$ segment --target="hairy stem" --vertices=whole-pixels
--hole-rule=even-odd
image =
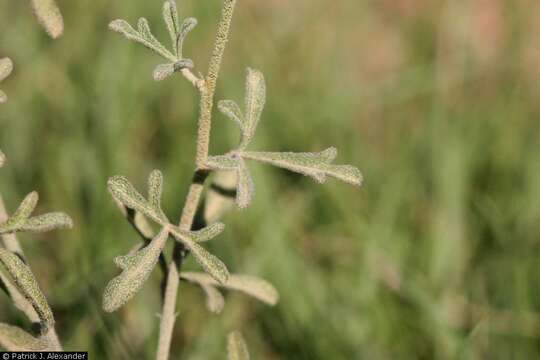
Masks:
[[[204,187],[204,183],[208,175],[204,165],[208,156],[214,95],[222,59],[228,39],[236,0],[224,0],[221,17],[211,58],[208,73],[205,79],[201,81],[191,74],[182,73],[200,92],[200,110],[198,122],[196,157],[195,161],[196,169],[182,212],[179,226],[183,230],[191,230]],[[176,304],[178,295],[179,273],[183,260],[188,254],[183,246],[177,243],[174,249],[173,258],[170,263],[168,272],[161,318],[158,348],[156,358],[158,360],[168,360],[176,315]]]

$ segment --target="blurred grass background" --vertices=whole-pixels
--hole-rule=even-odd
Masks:
[[[241,329],[255,359],[523,359],[540,357],[540,126],[539,117],[540,75],[540,3],[533,0],[364,0],[239,0],[216,97],[242,100],[245,67],[259,68],[267,77],[268,103],[253,148],[268,150],[317,151],[333,145],[340,149],[339,162],[356,164],[367,179],[360,190],[333,180],[324,185],[269,167],[253,165],[257,192],[253,206],[245,212],[234,211],[226,217],[227,232],[208,246],[235,271],[262,276],[273,282],[281,293],[281,304],[271,309],[239,294],[230,293],[222,316],[208,314],[201,291],[184,283],[180,288],[178,321],[173,342],[173,359],[223,359],[227,331]],[[155,84],[150,73],[160,60],[147,50],[107,30],[108,22],[119,17],[134,23],[138,16],[147,16],[158,39],[169,40],[160,16],[162,1],[59,0],[66,23],[65,36],[52,42],[37,25],[26,2],[0,1],[0,56],[11,56],[17,68],[2,85],[11,100],[0,109],[0,144],[9,162],[0,175],[0,187],[10,209],[14,209],[25,194],[35,189],[42,195],[38,211],[66,210],[77,222],[74,230],[21,238],[33,268],[55,311],[60,335],[67,349],[89,350],[93,359],[152,359],[156,347],[159,304],[159,271],[131,303],[113,316],[101,311],[101,292],[117,271],[111,259],[130,250],[138,237],[120,215],[106,190],[107,177],[122,173],[142,187],[151,168],[163,169],[165,180],[164,206],[172,218],[178,217],[193,168],[197,108],[196,93],[180,76]],[[205,72],[221,2],[179,0],[180,16],[196,16],[200,24],[186,42],[185,53]],[[214,121],[212,153],[217,154],[230,148],[239,138],[234,125],[219,114]],[[0,321],[25,324],[4,295],[0,299]],[[198,269],[191,259],[187,268]]]

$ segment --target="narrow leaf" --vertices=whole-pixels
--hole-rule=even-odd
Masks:
[[[113,176],[108,181],[108,188],[113,197],[118,201],[128,208],[138,211],[158,223],[164,226],[164,225],[168,224],[168,221],[162,212],[156,211],[149,203],[133,186],[124,176]]]
[[[53,212],[33,217],[24,222],[21,227],[21,231],[41,232],[45,232],[57,229],[72,228],[73,226],[73,222],[71,218],[66,214],[61,212]]]
[[[161,81],[167,78],[172,75],[175,71],[174,66],[174,64],[170,63],[166,64],[160,64],[155,67],[153,74],[153,79],[156,81]]]
[[[245,121],[243,127],[243,137],[239,149],[241,150],[245,149],[252,139],[255,133],[262,111],[263,111],[266,99],[266,89],[264,77],[260,71],[248,68],[247,72],[246,85],[245,108]]]
[[[171,227],[171,233],[176,239],[182,243],[189,249],[196,260],[203,268],[204,270],[220,283],[225,283],[230,275],[227,268],[223,262],[215,256],[210,253],[195,241],[189,232],[185,232],[176,227]]]
[[[336,153],[335,148],[330,148],[322,152],[316,153],[271,152],[243,152],[241,157],[263,162],[311,177],[321,183],[325,182],[327,175],[332,176],[341,180],[354,185],[361,185],[362,181],[362,176],[359,170],[355,167],[348,165],[333,165],[330,163],[334,160]]]
[[[249,360],[250,358],[247,346],[240,332],[236,331],[230,333],[228,337],[228,360]]]
[[[161,200],[163,188],[163,176],[160,170],[153,170],[149,176],[148,181],[148,200],[150,204],[157,212],[161,212]]]
[[[166,243],[169,234],[167,229],[163,228],[157,236],[144,248],[131,255],[122,256],[115,259],[115,263],[122,269],[122,273],[110,281],[104,292],[103,299],[103,309],[107,312],[114,312],[125,304],[141,289],[153,270]]]
[[[208,157],[205,165],[209,168],[213,170],[237,170],[241,161],[240,157],[236,156],[232,156],[231,154],[226,154],[228,155],[210,156]]]
[[[202,229],[202,230],[191,232],[191,237],[192,235],[193,240],[199,243],[208,241],[216,237],[224,231],[225,227],[226,226],[222,223],[215,223],[213,224],[208,226]]]
[[[164,2],[163,11],[163,17],[167,27],[171,40],[173,48],[173,52],[178,56],[177,47],[177,39],[180,31],[180,27],[177,8],[175,0],[168,0]]]
[[[204,292],[206,296],[206,305],[209,311],[213,313],[217,314],[221,313],[223,309],[225,304],[225,300],[222,294],[213,286],[205,284],[201,284],[201,288]]]
[[[35,278],[29,267],[16,255],[0,247],[0,263],[4,268],[19,291],[33,306],[42,322],[45,328],[47,328],[54,325],[54,318],[51,310],[45,297],[41,291]]]
[[[47,32],[52,38],[56,38],[60,36],[63,32],[64,25],[63,24],[63,19],[60,11],[54,0],[32,0],[32,6],[40,24],[44,27]]]
[[[226,289],[238,291],[242,292],[268,305],[272,306],[276,305],[279,299],[279,295],[274,286],[267,281],[258,277],[231,273],[226,283],[222,284],[217,283],[213,278],[204,273],[190,272],[182,272],[181,278],[190,282],[195,283],[221,287]]]
[[[0,347],[4,348],[5,350],[13,352],[32,351],[39,351],[47,349],[47,341],[35,337],[18,327],[2,323],[0,323]]]
[[[183,22],[180,29],[177,40],[177,57],[179,58],[183,58],[183,47],[186,36],[187,37],[188,33],[192,31],[196,26],[198,22],[195,18],[188,18],[183,21]]]
[[[244,118],[241,110],[238,105],[234,101],[230,100],[223,100],[218,102],[218,109],[225,115],[235,122],[239,126],[241,130],[243,130]]]
[[[139,21],[139,28],[146,33],[142,34],[138,31],[133,28],[130,24],[123,20],[118,19],[113,21],[109,24],[109,28],[114,31],[123,34],[127,39],[135,41],[139,43],[152,50],[158,54],[172,62],[174,62],[178,59],[172,54],[155,39],[149,30],[149,28],[146,19],[142,18]]]
[[[12,216],[12,217],[18,221],[26,219],[31,215],[35,208],[39,199],[39,196],[37,192],[33,191],[26,196],[21,203],[18,208]]]
[[[0,60],[0,82],[2,81],[10,75],[13,69],[13,64],[10,58],[3,58],[1,59]]]
[[[207,224],[215,223],[220,220],[223,216],[235,203],[237,178],[237,171],[219,171],[215,176],[207,194],[204,204],[204,219]]]
[[[255,189],[253,181],[249,171],[244,161],[240,159],[239,165],[237,171],[237,181],[236,203],[239,208],[243,209],[249,206],[254,195]]]

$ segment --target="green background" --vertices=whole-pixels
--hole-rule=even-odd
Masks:
[[[340,151],[337,162],[358,165],[366,179],[361,189],[331,179],[324,185],[265,165],[251,165],[257,190],[253,205],[245,211],[234,210],[225,217],[226,232],[207,245],[232,271],[262,276],[272,282],[282,295],[278,306],[270,308],[238,293],[228,293],[225,310],[219,317],[206,312],[202,291],[188,284],[181,284],[172,359],[224,359],[226,335],[232,329],[242,330],[254,359],[522,359],[540,357],[540,126],[539,117],[540,75],[540,4],[532,0],[365,1],[353,0],[239,0],[216,97],[242,100],[246,66],[261,69],[267,79],[267,105],[252,148],[271,151],[318,151],[335,145]],[[168,45],[168,36],[161,18],[161,1],[81,0],[60,2],[66,25],[64,37],[52,42],[37,25],[26,1],[0,1],[0,56],[12,57],[16,70],[1,86],[11,100],[0,109],[0,143],[9,160],[0,175],[1,193],[12,212],[26,193],[36,189],[42,197],[37,212],[64,210],[74,218],[75,229],[20,237],[33,269],[54,310],[62,343],[69,350],[89,350],[93,359],[146,359],[155,356],[160,305],[158,268],[138,296],[116,314],[101,311],[101,294],[107,282],[118,273],[112,258],[128,251],[138,239],[105,190],[108,176],[123,174],[141,189],[150,170],[160,168],[165,176],[164,207],[171,219],[178,218],[194,166],[197,94],[180,75],[157,84],[151,78],[152,69],[162,60],[149,51],[106,29],[109,21],[121,17],[133,24],[140,15],[148,18],[156,36]],[[185,52],[205,72],[220,10],[219,0],[179,1],[180,17],[197,16],[199,25],[186,41]],[[214,116],[211,153],[221,154],[236,144],[239,134],[234,124],[221,115]],[[11,306],[6,296],[0,296],[0,321],[25,326],[24,318]],[[185,268],[199,269],[192,259]]]

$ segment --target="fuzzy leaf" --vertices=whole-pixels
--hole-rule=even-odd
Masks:
[[[222,100],[218,102],[218,108],[221,112],[232,120],[243,130],[244,117],[241,110],[236,102],[229,100]]]
[[[2,81],[10,75],[13,69],[13,64],[10,58],[3,58],[1,59],[0,60],[0,82]]]
[[[45,232],[57,229],[72,228],[73,226],[73,222],[71,218],[66,214],[61,212],[54,212],[32,217],[23,223],[20,229],[21,231],[40,232]]]
[[[204,270],[220,283],[225,283],[230,275],[227,268],[223,262],[215,256],[210,253],[196,242],[191,232],[185,232],[176,227],[171,227],[171,233],[177,241],[179,241],[187,247],[195,258],[198,263],[202,266]]]
[[[205,164],[206,166],[213,170],[237,170],[241,161],[240,157],[236,156],[236,157],[230,154],[226,154],[228,155],[209,156]]]
[[[177,56],[180,60],[183,56],[183,46],[186,36],[187,38],[188,33],[192,31],[197,25],[198,23],[196,19],[194,18],[188,18],[183,21],[183,22],[180,28],[180,32],[179,32],[177,40]]]
[[[194,283],[221,287],[226,289],[239,291],[251,296],[268,305],[275,306],[279,299],[279,295],[275,287],[266,280],[256,277],[247,275],[235,274],[230,274],[230,275],[226,283],[222,284],[217,283],[213,278],[206,274],[194,272],[181,272],[181,278],[190,282]]]
[[[205,242],[210,240],[214,238],[223,232],[226,226],[222,223],[215,223],[206,227],[201,230],[192,232],[190,234],[193,240],[198,243]]]
[[[29,267],[16,255],[0,247],[0,263],[9,275],[10,278],[21,294],[30,302],[37,313],[44,327],[47,328],[54,325],[54,318],[51,310],[45,297],[41,291],[35,278]]]
[[[54,0],[32,0],[32,6],[40,24],[44,27],[47,32],[52,38],[56,38],[60,36],[63,32],[64,25],[63,24],[63,19],[60,11]]]
[[[230,333],[228,337],[228,347],[227,345],[228,353],[228,360],[249,360],[250,358],[247,346],[240,332],[236,331]]]
[[[225,300],[222,294],[213,286],[205,284],[201,284],[201,288],[204,292],[206,296],[206,305],[208,310],[213,313],[217,314],[221,313],[223,309],[225,304]]]
[[[241,160],[238,167],[237,172],[237,184],[236,203],[239,208],[243,209],[249,206],[254,195],[255,189],[253,181],[249,171],[244,161]]]
[[[35,208],[39,199],[38,193],[34,191],[26,196],[21,203],[18,208],[12,216],[11,218],[15,220],[15,221],[19,221],[27,219],[31,215]]]
[[[318,153],[304,153],[282,152],[243,152],[241,157],[267,163],[299,173],[313,178],[317,181],[321,183],[325,182],[327,176],[331,176],[348,183],[355,185],[361,185],[362,181],[362,176],[359,170],[355,167],[348,165],[331,165],[332,161],[336,158],[337,152],[335,148],[330,148]]]
[[[35,337],[18,327],[2,323],[0,323],[0,347],[4,348],[5,350],[13,352],[30,351],[39,351],[47,349],[47,341]]]
[[[108,188],[113,197],[118,201],[128,208],[135,210],[164,226],[168,224],[168,221],[162,211],[157,211],[133,186],[124,176],[113,176],[108,181]]]
[[[107,312],[113,312],[128,302],[142,287],[150,275],[156,264],[168,238],[169,233],[167,229],[163,228],[157,236],[144,248],[131,255],[122,256],[115,259],[115,263],[122,269],[122,273],[110,281],[104,292],[103,299],[103,309]]]
[[[163,176],[160,170],[155,170],[150,173],[148,180],[148,200],[151,206],[157,211],[161,212],[161,201],[163,186]]]
[[[245,149],[252,139],[254,135],[264,107],[266,99],[266,89],[264,77],[260,71],[248,68],[247,72],[246,85],[245,108],[245,122],[243,128],[243,138],[239,149]]]
[[[140,18],[138,24],[138,31],[134,29],[131,25],[124,20],[119,19],[113,21],[109,24],[109,28],[114,31],[123,34],[127,39],[135,41],[156,52],[156,53],[172,62],[177,61],[177,58],[166,49],[151,33],[146,19]]]
[[[193,68],[194,66],[192,59],[182,59],[174,63],[164,64],[157,65],[153,73],[153,79],[156,81],[161,81],[167,78],[176,72],[178,72],[185,68]]]
[[[180,30],[180,25],[179,21],[177,8],[175,0],[168,0],[164,2],[163,11],[163,17],[167,27],[171,40],[173,48],[173,52],[178,56],[177,41]]]

